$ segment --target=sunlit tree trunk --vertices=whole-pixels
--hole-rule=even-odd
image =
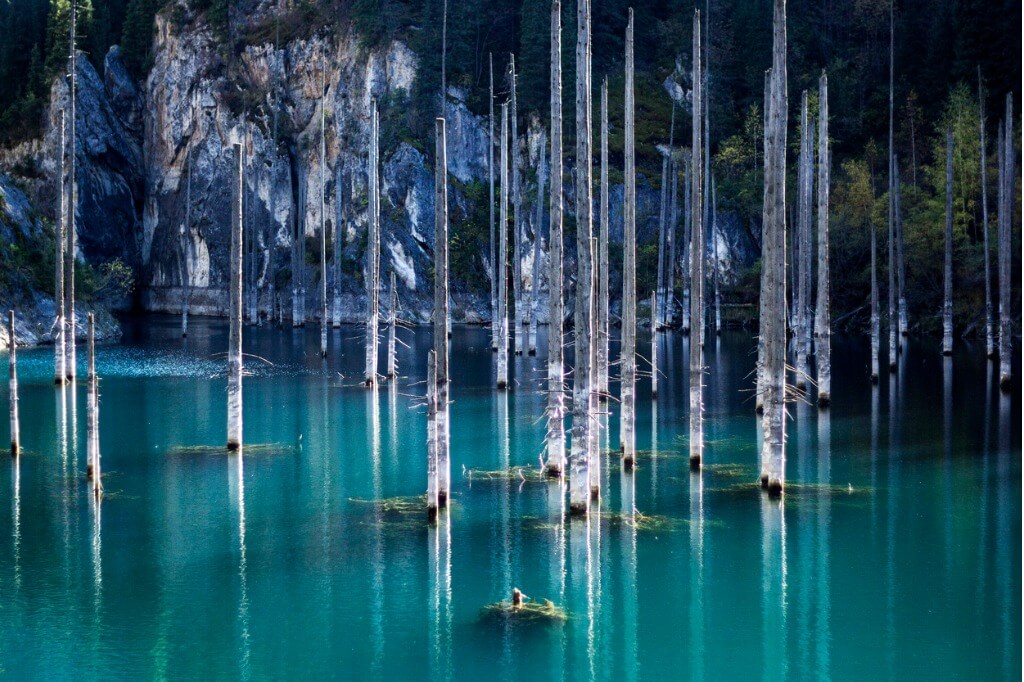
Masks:
[[[762,263],[765,275],[762,294],[764,316],[762,320],[761,333],[764,345],[764,381],[763,394],[765,423],[762,460],[764,464],[762,478],[770,494],[781,494],[784,485],[785,473],[785,355],[786,348],[785,287],[785,217],[786,195],[785,183],[787,115],[786,0],[774,0],[773,47],[767,154],[765,164],[765,191],[764,195],[765,225]]]
[[[755,411],[759,414],[763,414],[767,378],[766,371],[767,360],[766,355],[764,323],[768,313],[767,307],[771,302],[768,292],[768,274],[766,270],[765,253],[770,235],[769,220],[774,209],[769,207],[769,186],[768,182],[769,160],[772,144],[770,133],[772,123],[770,119],[771,107],[772,69],[770,68],[764,73],[763,118],[764,137],[763,141],[764,177],[762,231],[761,235],[762,261],[759,304],[759,329],[757,347],[755,403]],[[767,487],[767,447],[762,447],[761,477],[762,485]],[[785,298],[785,289],[783,285],[783,301]]]
[[[574,330],[573,412],[570,459],[570,514],[585,514],[589,513],[589,501],[595,492],[591,468],[590,456],[594,443],[591,426],[593,411],[592,371],[593,367],[592,344],[594,325],[594,300],[592,224],[592,188],[591,51],[591,0],[577,0],[576,86],[576,169],[577,267]],[[632,16],[627,31],[631,32]]]
[[[371,102],[371,125],[369,177],[370,199],[370,219],[368,223],[368,251],[366,271],[367,316],[366,327],[366,344],[364,382],[367,387],[375,386],[377,379],[378,351],[379,283],[379,263],[380,201],[379,172],[379,114],[376,102]]]
[[[978,66],[979,104],[980,166],[980,184],[982,211],[982,221],[985,279],[985,323],[986,357],[991,358],[995,357],[995,352],[991,276],[988,219],[987,168],[987,154],[985,130],[985,112],[981,70]]]
[[[624,174],[623,223],[623,290],[621,306],[620,383],[620,437],[624,470],[632,470],[635,460],[635,389],[636,371],[635,367],[636,301],[636,190],[635,139],[634,48],[633,35],[632,9],[626,35],[625,50]]]
[[[66,359],[65,340],[66,325],[65,318],[64,281],[64,253],[66,237],[65,230],[66,207],[65,186],[66,181],[65,174],[65,133],[66,129],[65,110],[60,110],[60,125],[59,174],[58,178],[59,194],[56,216],[55,263],[54,271],[55,277],[54,303],[56,312],[54,326],[54,384],[63,385],[66,378],[65,363]]]
[[[542,252],[541,247],[541,237],[543,221],[543,203],[546,178],[546,134],[542,128],[540,138],[540,146],[537,187],[537,209],[534,230],[530,297],[530,313],[528,343],[528,355],[536,355],[537,349],[538,311],[540,292],[540,276],[541,268],[540,264]]]
[[[652,400],[656,400],[658,396],[658,347],[659,337],[654,325],[657,302],[657,293],[652,291],[650,303],[652,314],[651,349],[651,392]]]
[[[9,404],[11,451],[12,457],[18,457],[20,450],[20,437],[18,403],[19,405],[17,367],[17,342],[15,328],[15,315],[13,309],[9,313],[9,331],[8,335],[9,351]]]
[[[693,223],[690,249],[691,311],[691,323],[689,365],[690,382],[689,391],[689,460],[691,468],[701,467],[703,448],[703,347],[705,330],[704,303],[704,290],[705,286],[704,263],[706,255],[703,202],[704,166],[702,158],[704,147],[702,138],[704,131],[702,116],[704,109],[702,97],[702,79],[696,76],[693,81],[692,168],[691,204]],[[693,21],[693,70],[696,75],[702,73],[701,62],[701,28],[700,11],[696,9]]]
[[[388,345],[387,376],[391,381],[397,378],[397,350],[396,346],[397,336],[397,302],[396,279],[394,270],[391,270],[390,275],[389,302],[389,324]]]
[[[227,410],[227,446],[229,450],[240,450],[242,443],[242,281],[243,260],[242,245],[243,239],[242,228],[243,166],[242,145],[236,142],[233,146],[232,213],[230,263],[230,281]]]
[[[498,260],[497,264],[498,282],[498,315],[497,324],[498,328],[497,387],[500,391],[506,389],[508,384],[508,322],[507,299],[507,236],[509,195],[508,172],[508,103],[502,103],[501,108],[500,171],[500,183],[501,197],[498,233]]]
[[[597,369],[597,389],[600,401],[607,401],[609,386],[609,349],[610,343],[609,304],[609,284],[610,274],[609,251],[609,219],[608,152],[608,77],[603,80],[601,92],[601,128],[599,221],[598,270],[598,300]]]
[[[663,316],[664,325],[671,327],[674,323],[674,316],[675,300],[674,296],[675,286],[675,273],[677,265],[676,250],[676,231],[678,216],[678,169],[674,154],[674,146],[670,146],[672,157],[670,163],[670,190],[671,194],[669,216],[666,241],[667,248],[666,267],[666,298],[663,302],[664,307]]]
[[[552,0],[551,14],[550,95],[551,127],[551,169],[550,212],[548,246],[549,250],[549,318],[547,375],[547,455],[546,470],[549,475],[560,476],[565,472],[564,399],[563,322],[564,311],[563,290],[563,234],[562,230],[563,210],[562,125],[561,34],[561,0]]]
[[[494,179],[494,106],[493,57],[489,53],[489,108],[488,131],[488,169],[489,191],[489,226],[491,277],[490,285],[491,301],[491,340],[492,350],[497,350],[498,329],[497,316],[498,267],[496,257],[495,241],[496,237],[494,207],[495,202]]]
[[[690,163],[690,158],[684,154],[683,158],[684,164],[684,189],[683,193],[684,209],[684,223],[682,245],[683,298],[681,303],[682,323],[682,331],[684,335],[688,335],[691,329],[690,308],[691,291],[690,268],[690,260],[692,225],[691,189],[692,179]]]
[[[951,355],[953,346],[953,287],[952,276],[953,210],[953,138],[952,129],[948,128],[946,132],[946,174],[945,199],[946,213],[945,236],[944,267],[943,331],[942,351],[944,355]]]
[[[438,504],[440,508],[446,508],[449,494],[450,466],[449,462],[448,385],[448,297],[448,208],[446,134],[445,119],[439,117],[435,122],[435,182],[434,311],[433,329],[436,370],[435,378],[436,382],[435,398],[437,402],[436,413]]]
[[[815,348],[819,406],[826,407],[831,403],[830,291],[829,219],[830,157],[828,134],[828,108],[827,75],[823,72],[819,81],[818,171],[817,206],[818,212],[818,273],[817,302],[815,310]]]
[[[87,424],[87,470],[91,472],[92,488],[94,495],[99,496],[102,492],[102,481],[100,460],[98,408],[98,379],[95,361],[95,330],[94,315],[90,312],[88,316],[88,373]]]
[[[509,79],[511,94],[511,112],[510,169],[511,173],[513,218],[512,227],[513,302],[514,306],[513,331],[514,354],[522,355],[524,350],[523,337],[524,307],[522,285],[522,241],[523,235],[520,184],[520,163],[518,129],[518,114],[516,92],[516,76],[514,55],[510,54]]]
[[[1013,213],[1015,197],[1015,170],[1013,124],[1013,102],[1012,93],[1008,93],[1006,98],[1005,147],[1003,151],[1003,173],[1001,185],[1003,197],[1000,213],[1001,217],[999,232],[999,312],[1000,324],[999,345],[1000,367],[1000,388],[1007,393],[1011,389],[1012,375],[1011,367],[1012,357],[1011,321],[1013,296],[1011,274],[1013,246],[1012,238]]]
[[[713,251],[713,266],[714,308],[715,330],[716,336],[721,334],[722,327],[721,316],[721,291],[720,289],[721,271],[720,259],[718,251],[718,238],[719,232],[717,220],[717,189],[714,177],[710,177],[711,188],[712,214],[711,227],[712,234],[711,239]]]
[[[901,184],[898,160],[894,156],[895,190],[895,201],[894,205],[896,228],[897,252],[897,266],[899,331],[901,339],[909,334],[909,321],[906,294],[906,266],[904,256],[903,226],[901,208]]]
[[[69,98],[70,104],[70,119],[68,123],[70,129],[69,144],[69,183],[66,224],[66,250],[64,258],[64,287],[65,303],[64,308],[66,328],[65,341],[66,358],[65,363],[66,378],[73,382],[76,377],[76,324],[75,301],[75,272],[77,229],[76,213],[78,196],[77,191],[76,103],[77,97],[77,51],[76,36],[77,4],[76,0],[72,0],[70,11]]]
[[[890,0],[889,98],[889,128],[888,179],[889,183],[888,202],[888,286],[887,290],[888,308],[888,360],[890,373],[895,373],[897,366],[897,350],[898,322],[896,282],[897,267],[895,248],[896,237],[895,216],[896,186],[894,132],[894,1]]]
[[[652,316],[652,326],[656,330],[662,327],[662,304],[665,294],[666,225],[667,219],[669,155],[662,155],[662,168],[660,198],[659,219],[658,225],[657,276],[655,287],[657,305]]]

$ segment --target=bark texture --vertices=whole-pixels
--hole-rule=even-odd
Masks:
[[[623,234],[623,263],[622,321],[620,351],[620,437],[624,469],[632,470],[635,458],[635,391],[636,371],[635,367],[636,303],[636,182],[635,155],[634,29],[631,10],[625,42],[625,58],[624,165]]]
[[[243,238],[242,229],[243,161],[241,144],[235,143],[233,147],[233,163],[235,174],[232,184],[232,214],[230,274],[227,413],[227,446],[229,450],[240,450],[242,443],[242,286],[243,258],[242,246]]]
[[[368,305],[366,327],[366,343],[364,377],[364,382],[367,387],[376,385],[377,379],[378,352],[379,293],[380,204],[379,169],[379,112],[376,102],[371,102],[370,156],[368,169],[369,177],[368,187],[370,192],[369,206],[370,214],[368,225],[368,252],[366,270],[366,292]]]
[[[818,231],[818,272],[817,301],[815,309],[815,348],[819,406],[824,407],[829,406],[831,398],[830,295],[829,212],[830,168],[830,158],[828,134],[828,108],[827,75],[823,72],[819,80],[818,173],[817,201],[818,205],[817,225]]]
[[[433,334],[434,338],[435,370],[436,429],[437,451],[438,502],[440,508],[446,508],[449,495],[450,468],[449,459],[448,390],[448,337],[447,328],[449,315],[448,304],[448,211],[446,134],[445,119],[439,117],[435,122],[435,234],[434,257],[435,265]]]
[[[509,196],[508,171],[508,103],[503,103],[501,108],[500,177],[501,198],[498,235],[498,260],[497,264],[498,278],[497,360],[497,388],[502,391],[508,387],[508,322],[507,299],[507,237]]]
[[[703,191],[703,159],[704,147],[702,138],[704,131],[702,117],[704,110],[702,98],[702,78],[694,78],[693,87],[692,162],[691,212],[693,217],[692,223],[690,272],[691,288],[691,324],[689,358],[689,459],[691,468],[699,468],[702,462],[703,448],[703,384],[704,378],[703,349],[705,328],[704,307],[704,289],[705,285],[704,262],[706,253],[704,230]],[[693,54],[694,74],[702,73],[701,25],[699,10],[696,10],[693,22]]]
[[[11,452],[12,456],[17,457],[20,452],[20,435],[18,407],[19,403],[17,369],[17,343],[15,331],[15,315],[13,309],[9,313],[9,327],[8,331],[9,349],[9,405]]]
[[[942,351],[943,355],[951,355],[953,346],[953,309],[952,254],[953,230],[953,134],[951,128],[946,130],[946,170],[945,203],[946,211],[944,265],[944,292],[942,317],[943,321],[943,330]]]

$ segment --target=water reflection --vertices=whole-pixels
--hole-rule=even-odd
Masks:
[[[943,356],[943,494],[942,498],[944,518],[944,542],[945,558],[944,563],[947,586],[952,579],[954,542],[953,535],[954,512],[953,507],[954,488],[953,473],[953,365],[951,356]]]
[[[429,605],[431,654],[431,668],[436,679],[451,680],[453,675],[452,636],[451,527],[451,514],[446,514],[439,518],[438,523],[429,525],[427,533],[430,550],[430,601]]]
[[[691,680],[705,680],[705,613],[704,604],[705,598],[704,587],[705,583],[704,566],[705,547],[703,470],[691,471],[689,478],[690,584],[690,645],[689,659],[691,663]]]
[[[830,488],[831,482],[831,416],[828,410],[818,412],[818,483],[823,487],[819,495],[818,524],[818,543],[815,555],[816,560],[817,592],[816,653],[816,676],[820,679],[831,679],[831,573],[830,558],[831,506],[832,494]]]
[[[1015,454],[1011,447],[1011,430],[1015,422],[1019,426],[1019,415],[1012,414],[1010,394],[999,391],[999,421],[997,474],[1000,484],[997,488],[996,511],[996,537],[1002,540],[996,543],[996,579],[1000,604],[1000,625],[1002,644],[1002,670],[1005,678],[1019,677],[1021,660],[1019,654],[1014,656],[1013,634],[1015,626],[1011,614],[1012,592],[1014,579],[1010,576],[1021,574],[1013,569],[1014,555],[1011,551],[1011,527],[1020,521],[1020,512],[1012,512],[1009,486],[1011,461]],[[1016,620],[1019,626],[1019,613]]]
[[[21,457],[12,457],[12,532],[14,575],[15,588],[20,590],[21,584],[21,505],[20,482],[20,463]]]
[[[245,505],[244,460],[241,452],[228,456],[228,472],[229,494],[237,513],[238,566],[239,588],[238,621],[241,656],[239,662],[239,674],[244,679],[251,679],[251,658],[250,607],[248,588],[248,576],[246,542],[246,510]]]
[[[898,464],[895,447],[897,399],[896,395],[897,385],[889,376],[888,424],[889,444],[887,473],[886,524],[886,567],[884,633],[883,644],[885,652],[887,668],[891,677],[895,675],[896,597],[898,592],[896,570],[896,530],[898,506],[897,496]],[[876,491],[875,463],[877,459],[879,420],[879,388],[875,384],[872,389],[872,489]],[[872,495],[872,509],[874,512],[876,495]],[[873,522],[873,527],[878,524]]]
[[[788,676],[788,659],[786,642],[788,598],[787,593],[786,534],[785,500],[774,500],[763,494],[760,496],[762,528],[762,601],[763,637],[762,676],[764,680],[785,680]]]
[[[374,520],[372,533],[371,572],[371,589],[372,599],[371,610],[372,650],[373,654],[372,667],[374,677],[380,677],[384,658],[384,585],[385,554],[383,532],[383,511],[380,504],[374,504]],[[380,451],[380,424],[378,388],[375,381],[373,386],[365,390],[367,429],[370,439],[370,448],[373,495],[373,500],[381,500],[383,496]]]
[[[637,680],[639,659],[638,644],[637,542],[636,517],[636,505],[635,474],[624,474],[620,477],[621,501],[621,513],[632,522],[621,524],[622,575],[624,650],[624,665],[627,680]]]
[[[550,590],[553,595],[552,600],[561,605],[565,605],[566,593],[566,499],[565,478],[550,480],[545,486],[548,515],[548,521],[552,526],[552,531],[547,562],[549,567]],[[554,642],[552,647],[555,655],[552,667],[552,679],[561,680],[565,677],[566,637],[566,627],[548,629]]]

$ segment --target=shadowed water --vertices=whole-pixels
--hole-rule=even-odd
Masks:
[[[128,321],[124,345],[98,348],[105,499],[97,506],[85,482],[85,389],[52,387],[52,348],[19,351],[23,455],[0,470],[0,673],[13,677],[244,678],[316,677],[414,679],[548,679],[1019,678],[1021,674],[1021,391],[1001,396],[982,346],[963,346],[945,363],[934,339],[910,342],[897,375],[870,386],[866,340],[837,340],[834,354],[833,407],[827,413],[805,404],[790,405],[786,498],[769,502],[756,487],[758,430],[752,396],[755,338],[735,331],[708,343],[705,471],[691,474],[686,458],[688,340],[665,334],[658,356],[664,373],[654,407],[648,379],[638,385],[637,471],[624,476],[608,444],[618,444],[617,407],[613,400],[604,443],[602,514],[568,521],[561,486],[532,480],[471,478],[465,471],[537,466],[543,442],[541,378],[546,357],[511,359],[514,391],[497,394],[488,330],[455,326],[452,341],[451,424],[453,507],[436,528],[427,527],[424,513],[373,501],[425,492],[424,362],[431,330],[402,331],[398,386],[362,389],[363,329],[331,330],[329,360],[318,358],[319,331],[245,328],[244,456],[219,451],[226,438],[226,323],[195,319],[184,341],[173,317]],[[524,622],[480,615],[482,606],[507,598],[514,585],[535,599],[549,598],[570,613],[567,622]]]

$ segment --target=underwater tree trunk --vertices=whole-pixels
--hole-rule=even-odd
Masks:
[[[394,269],[390,273],[389,306],[389,325],[388,348],[387,373],[388,379],[393,380],[397,377],[397,351],[396,347],[397,327],[397,303],[396,280]]]
[[[986,356],[992,359],[995,355],[995,350],[991,278],[989,235],[988,222],[987,167],[987,156],[985,130],[984,92],[982,86],[981,70],[979,65],[978,69],[979,91],[980,174],[980,184],[982,211],[982,221],[985,279],[985,324]]]
[[[449,298],[448,283],[448,203],[447,180],[446,131],[445,118],[437,118],[435,122],[435,181],[434,312],[433,329],[436,370],[435,379],[436,383],[435,396],[436,402],[438,508],[446,508],[449,494],[450,467],[449,458],[448,389],[448,321],[449,315],[448,302]]]
[[[650,303],[652,314],[651,349],[651,392],[652,400],[656,400],[658,396],[658,346],[659,338],[657,330],[654,326],[657,302],[657,293],[652,291]]]
[[[514,309],[513,330],[514,354],[523,355],[523,331],[524,313],[522,277],[522,241],[523,237],[521,196],[520,189],[520,160],[518,140],[518,115],[516,93],[516,76],[514,55],[510,53],[509,79],[511,94],[511,128],[510,155],[513,210],[512,232],[513,298]]]
[[[594,481],[590,473],[590,454],[593,446],[590,421],[593,414],[592,369],[593,306],[594,302],[592,222],[592,184],[591,55],[591,0],[577,0],[576,86],[576,169],[577,269],[574,320],[574,348],[575,354],[573,390],[573,411],[570,459],[570,514],[585,515],[589,512],[589,500],[595,494]],[[631,42],[632,13],[631,12],[627,40]]]
[[[327,244],[326,229],[326,174],[327,170],[326,149],[326,119],[325,104],[323,94],[326,88],[325,79],[322,70],[321,89],[321,99],[320,103],[321,113],[320,160],[320,252],[321,277],[320,288],[321,299],[320,340],[320,353],[322,358],[326,358],[327,352],[327,341],[329,320],[328,313],[327,283],[328,277],[326,248]],[[251,293],[255,299],[255,292]]]
[[[541,230],[543,223],[543,203],[545,182],[546,144],[546,136],[543,129],[541,131],[537,189],[537,207],[536,220],[534,228],[530,302],[530,313],[528,343],[528,353],[532,356],[536,355],[537,349],[538,312],[540,293]]]
[[[692,168],[691,206],[693,218],[690,271],[691,287],[691,323],[689,363],[690,384],[689,391],[689,459],[691,468],[699,468],[702,462],[703,442],[703,349],[705,328],[704,309],[704,262],[706,255],[703,202],[704,167],[702,157],[704,150],[702,136],[704,131],[701,119],[704,112],[702,97],[702,78],[695,78],[693,83]],[[695,10],[693,22],[693,62],[695,75],[701,73],[701,31],[700,10]]]
[[[436,373],[435,350],[429,350],[427,354],[427,371],[426,394],[427,418],[427,507],[428,519],[432,522],[436,520],[438,512],[437,440],[437,428]]]
[[[242,278],[243,260],[242,245],[243,239],[242,228],[243,167],[242,146],[235,142],[233,149],[232,211],[230,269],[229,327],[227,407],[227,449],[232,450],[240,450],[242,443]]]
[[[501,106],[500,176],[501,199],[498,232],[498,261],[497,265],[498,277],[498,325],[497,343],[498,347],[497,368],[497,388],[504,391],[508,384],[508,323],[507,300],[507,233],[509,197],[508,172],[508,104],[503,102]]]
[[[1000,388],[1005,392],[1010,391],[1012,379],[1012,353],[1011,322],[1013,296],[1011,275],[1013,246],[1012,240],[1013,213],[1015,197],[1015,169],[1013,125],[1013,97],[1011,92],[1006,95],[1005,148],[1000,144],[1003,156],[1003,172],[1001,185],[1003,200],[1000,210],[999,245],[999,312],[1000,324],[999,345],[1000,367]]]
[[[953,138],[952,129],[948,128],[946,132],[946,194],[945,201],[946,213],[945,236],[944,267],[943,331],[942,351],[943,355],[951,355],[953,344],[953,310],[952,253],[953,231]]]
[[[371,193],[369,205],[371,211],[368,226],[368,254],[366,278],[366,289],[368,305],[366,328],[366,347],[364,377],[364,382],[367,387],[376,386],[378,361],[379,273],[380,191],[379,184],[379,113],[375,100],[371,105],[371,128],[369,173],[370,177],[369,185]]]
[[[9,332],[8,336],[9,346],[9,386],[11,453],[14,458],[20,454],[20,438],[18,404],[19,404],[17,370],[17,345],[15,329],[15,315],[13,309],[9,313]]]
[[[625,48],[624,176],[623,221],[623,290],[621,306],[620,383],[620,435],[623,469],[631,471],[635,462],[635,391],[636,371],[635,367],[636,319],[636,181],[635,154],[634,35],[631,11],[626,35]]]
[[[786,273],[785,263],[786,149],[787,115],[786,0],[774,0],[773,35],[773,57],[771,78],[768,143],[765,165],[765,225],[762,263],[765,272],[762,310],[764,314],[761,330],[764,346],[764,381],[763,394],[765,423],[762,459],[765,467],[761,479],[767,486],[769,494],[781,494],[784,485],[785,469],[785,383],[786,311],[785,307]]]
[[[69,85],[70,117],[68,124],[70,129],[69,172],[69,184],[66,226],[66,250],[64,258],[64,287],[65,303],[64,308],[66,329],[65,342],[65,371],[67,380],[74,381],[76,377],[76,325],[75,302],[75,270],[77,234],[76,213],[78,196],[77,187],[76,103],[77,97],[77,53],[76,36],[77,2],[72,0],[70,11],[70,81]]]
[[[609,349],[610,345],[609,296],[610,265],[609,260],[609,232],[608,139],[609,122],[608,115],[608,80],[606,76],[602,84],[601,95],[600,172],[599,222],[598,267],[598,315],[597,352],[597,389],[600,401],[607,401],[609,388]]]
[[[494,207],[495,202],[494,179],[494,95],[493,68],[493,57],[489,53],[489,77],[490,81],[489,92],[488,147],[489,213],[490,258],[491,270],[490,286],[491,302],[491,340],[492,350],[496,351],[498,335],[497,314],[498,269],[496,257],[495,242],[496,237]]]
[[[828,109],[827,76],[823,71],[819,81],[818,172],[818,189],[817,193],[818,207],[818,274],[817,301],[815,311],[815,346],[818,394],[818,406],[823,407],[830,405],[831,397],[830,297],[829,220],[830,160],[828,133]]]
[[[550,212],[548,246],[549,250],[549,318],[547,375],[547,422],[546,445],[547,452],[546,473],[555,477],[565,473],[564,400],[563,322],[564,312],[563,289],[563,177],[562,154],[561,0],[552,0],[551,16],[550,95],[551,125],[551,169]]]
[[[66,359],[65,340],[66,324],[65,320],[64,281],[64,244],[66,240],[65,227],[66,210],[65,205],[65,132],[66,128],[65,111],[61,108],[60,115],[61,122],[59,160],[59,174],[58,178],[59,194],[56,216],[55,265],[54,269],[55,279],[54,301],[56,312],[56,318],[54,324],[54,357],[55,361],[54,376],[54,385],[63,385],[66,379],[65,363]]]
[[[90,312],[88,316],[88,374],[87,425],[87,455],[88,459],[87,470],[91,471],[92,489],[95,496],[99,497],[102,492],[102,484],[99,439],[98,396],[98,379],[95,362],[95,333],[94,314]]]

